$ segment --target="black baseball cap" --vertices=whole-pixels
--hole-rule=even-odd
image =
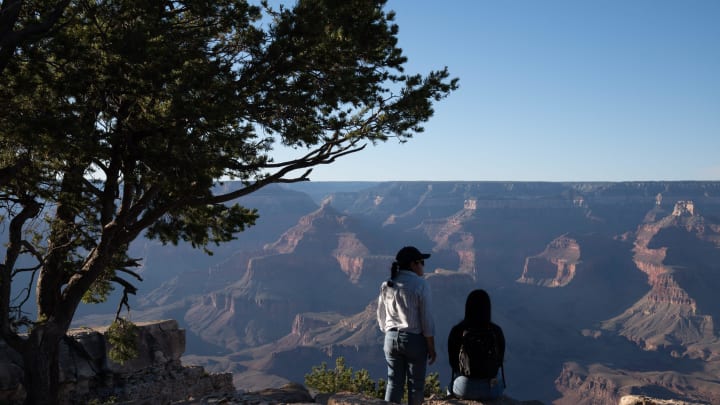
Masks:
[[[431,257],[431,254],[425,253],[421,253],[416,247],[412,246],[406,246],[399,250],[396,256],[396,262],[403,264],[409,264],[415,261],[427,259],[427,258]]]

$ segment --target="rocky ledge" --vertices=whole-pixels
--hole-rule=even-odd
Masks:
[[[274,389],[268,389],[256,392],[239,392],[229,395],[212,395],[197,399],[190,399],[173,403],[173,405],[209,405],[213,404],[232,405],[269,405],[292,404],[296,405],[309,404],[332,405],[390,405],[390,402],[353,393],[343,392],[332,394],[319,394],[313,397],[303,385],[291,383],[280,388]],[[498,400],[485,402],[460,400],[456,399],[444,399],[431,397],[424,401],[424,405],[544,405],[540,401],[520,401],[505,397],[499,398]]]
[[[277,389],[268,389],[256,392],[237,392],[233,394],[219,395],[212,395],[198,399],[190,399],[173,403],[173,405],[236,405],[240,404],[247,405],[273,405],[288,404],[301,405],[305,404],[336,405],[391,405],[389,402],[353,393],[344,392],[333,394],[319,394],[313,397],[304,386],[292,383]],[[506,397],[502,397],[494,401],[474,401],[431,397],[424,401],[423,405],[544,405],[539,401],[521,401]],[[709,405],[702,403],[695,403],[673,400],[664,400],[651,398],[646,396],[632,395],[622,396],[618,405]]]
[[[201,366],[182,366],[180,358],[185,349],[185,331],[179,328],[176,320],[165,320],[138,324],[139,331],[136,342],[138,357],[121,364],[110,360],[108,354],[111,347],[105,337],[106,328],[84,328],[71,330],[61,345],[60,354],[61,405],[106,401],[118,404],[167,404],[190,397],[201,397],[215,393],[235,392],[231,374],[209,374]],[[22,358],[0,340],[0,403],[22,403],[25,397],[25,389],[22,384],[23,372]]]

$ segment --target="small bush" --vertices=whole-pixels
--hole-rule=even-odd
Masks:
[[[344,391],[362,394],[371,397],[383,399],[385,395],[386,385],[386,381],[382,379],[378,379],[375,383],[371,378],[368,371],[364,369],[354,372],[352,368],[346,366],[344,357],[341,356],[336,359],[335,369],[328,369],[325,361],[319,366],[312,367],[311,373],[305,375],[305,385],[321,393],[334,393]],[[434,394],[443,396],[440,386],[439,373],[431,373],[426,376],[425,383],[425,389],[424,396],[428,397]],[[405,392],[404,401],[407,402],[407,392]]]
[[[110,343],[111,347],[109,354],[110,359],[122,365],[127,361],[136,358],[138,355],[136,344],[136,337],[138,333],[138,327],[133,323],[123,318],[117,318],[110,326],[106,332],[106,340]]]
[[[311,373],[305,375],[305,385],[322,393],[334,393],[342,391],[348,391],[357,393],[361,393],[368,396],[377,397],[377,384],[371,379],[367,370],[360,370],[354,373],[352,368],[345,365],[345,361],[343,357],[338,357],[336,360],[335,369],[328,369],[325,361],[319,366],[314,366]]]

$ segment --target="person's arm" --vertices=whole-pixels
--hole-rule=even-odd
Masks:
[[[425,338],[427,343],[428,351],[428,364],[431,364],[430,365],[434,363],[437,357],[435,346],[434,336],[426,336]]]
[[[385,330],[385,324],[386,312],[383,297],[382,288],[381,292],[378,297],[377,304],[377,311],[376,313],[378,325],[380,329],[384,334]]]
[[[427,343],[429,364],[433,364],[437,357],[434,338],[435,332],[435,326],[431,311],[432,305],[432,295],[429,286],[425,280],[423,280],[421,294],[420,309],[419,307],[423,334],[425,337]]]

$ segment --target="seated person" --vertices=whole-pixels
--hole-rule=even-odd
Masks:
[[[448,352],[449,360],[452,371],[452,379],[448,391],[455,396],[463,399],[480,400],[492,400],[501,396],[505,387],[503,366],[505,347],[505,339],[502,329],[491,321],[491,307],[490,298],[487,292],[481,289],[476,289],[467,296],[464,319],[452,328],[448,340]]]

